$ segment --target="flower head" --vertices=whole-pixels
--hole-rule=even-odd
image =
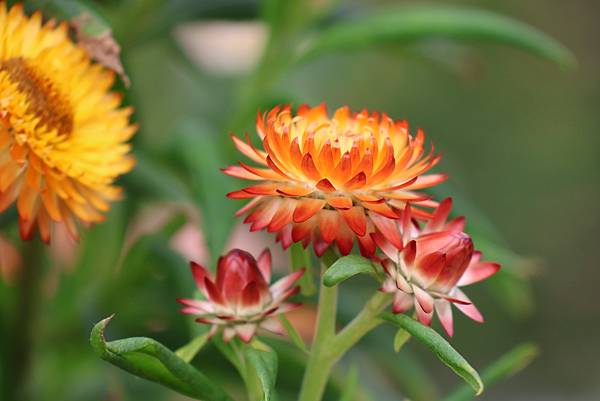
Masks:
[[[415,137],[409,135],[407,121],[394,121],[386,115],[364,111],[352,114],[346,106],[338,109],[332,117],[328,116],[324,104],[314,108],[302,105],[294,116],[289,106],[273,108],[266,116],[258,115],[257,130],[264,150],[254,147],[247,136],[245,142],[234,136],[234,143],[240,151],[261,167],[253,167],[241,162],[224,170],[228,175],[257,182],[256,184],[228,194],[229,198],[252,199],[237,215],[249,213],[245,221],[251,224],[251,230],[265,229],[276,234],[285,249],[293,242],[301,242],[306,246],[312,241],[316,253],[320,255],[334,242],[343,255],[350,253],[356,237],[362,254],[370,257],[376,249],[370,235],[388,220],[400,218],[402,210],[409,201],[414,207],[413,216],[423,219],[431,218],[431,214],[422,208],[431,208],[437,205],[429,196],[413,191],[435,185],[446,179],[444,174],[422,175],[438,162],[440,156],[435,156],[433,152],[425,153],[425,137],[420,129]]]
[[[28,18],[19,4],[8,11],[4,3],[0,3],[0,213],[16,202],[20,221],[21,236],[25,239],[30,238],[37,226],[43,241],[50,241],[52,224],[63,223],[74,238],[78,236],[78,223],[86,224],[101,222],[110,202],[119,198],[120,189],[113,185],[116,178],[131,169],[134,163],[132,158],[127,155],[130,147],[125,142],[134,134],[136,127],[129,124],[130,108],[119,109],[120,96],[109,91],[114,81],[114,74],[101,66],[92,64],[86,52],[69,40],[67,24],[56,26],[53,20],[43,25],[39,11]]]
[[[207,270],[194,262],[191,263],[192,272],[197,286],[207,300],[177,299],[184,307],[181,313],[198,315],[197,322],[212,325],[211,336],[222,326],[224,341],[228,341],[236,335],[244,341],[249,343],[259,327],[280,334],[283,330],[275,316],[293,309],[301,304],[283,302],[300,290],[294,284],[304,272],[299,270],[284,277],[269,287],[271,276],[271,255],[268,249],[262,252],[257,260],[244,250],[235,249],[219,259],[217,269],[216,278],[213,280]]]
[[[373,235],[375,241],[387,256],[381,261],[386,273],[386,278],[381,288],[382,291],[394,294],[393,313],[403,313],[414,306],[418,320],[429,326],[435,310],[447,334],[453,336],[453,321],[451,303],[474,321],[483,322],[483,316],[459,287],[481,281],[496,273],[500,269],[500,264],[481,261],[482,252],[474,251],[472,239],[463,232],[464,218],[460,217],[448,222],[446,220],[451,208],[451,199],[447,198],[439,205],[432,219],[423,228],[412,217],[411,208],[407,207],[401,223],[402,227],[390,227],[383,233],[378,233]]]

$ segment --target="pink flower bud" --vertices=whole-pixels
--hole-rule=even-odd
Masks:
[[[281,334],[283,330],[278,320],[272,317],[296,308],[300,304],[283,302],[298,292],[299,287],[293,285],[303,273],[302,269],[284,277],[269,287],[271,276],[271,255],[267,249],[256,259],[244,250],[234,249],[219,259],[215,281],[211,278],[209,272],[203,267],[192,262],[191,267],[197,286],[207,300],[181,299],[177,300],[184,305],[181,313],[198,315],[197,322],[212,325],[212,335],[222,326],[225,342],[236,335],[246,342],[250,341],[259,327]]]
[[[452,337],[453,331],[452,304],[472,319],[482,323],[483,319],[481,314],[459,287],[481,281],[496,273],[501,266],[496,263],[480,262],[481,252],[475,251],[471,238],[463,231],[465,219],[461,217],[446,222],[451,206],[451,199],[446,199],[440,204],[431,220],[422,228],[411,215],[410,206],[405,209],[401,226],[396,224],[386,227],[385,235],[375,235],[373,239],[386,255],[382,262],[387,277],[381,286],[382,291],[394,294],[393,313],[403,313],[414,307],[418,319],[424,324],[429,325],[435,310],[447,333]]]

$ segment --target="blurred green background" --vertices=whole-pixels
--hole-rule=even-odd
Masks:
[[[596,245],[600,236],[600,113],[600,53],[598,48],[600,5],[593,1],[494,0],[444,1],[426,4],[472,6],[509,16],[535,27],[557,39],[573,52],[579,65],[567,69],[510,47],[484,41],[432,38],[405,43],[389,43],[343,52],[330,52],[287,68],[289,54],[284,50],[298,39],[295,28],[312,22],[313,27],[300,35],[300,42],[324,26],[395,4],[424,4],[420,2],[329,1],[311,0],[292,10],[273,27],[279,35],[278,43],[269,49],[283,56],[271,58],[260,74],[251,74],[269,34],[254,0],[129,0],[94,2],[91,8],[108,21],[122,47],[124,66],[132,82],[125,100],[134,105],[141,128],[133,142],[138,168],[122,180],[128,197],[113,207],[107,222],[90,230],[76,247],[56,240],[38,272],[44,280],[35,295],[41,304],[29,312],[21,310],[16,285],[7,278],[0,282],[0,341],[5,356],[12,347],[8,331],[17,314],[27,312],[34,319],[29,347],[32,368],[26,381],[33,401],[184,400],[179,395],[129,375],[99,359],[87,343],[92,324],[116,312],[108,337],[150,336],[175,349],[188,341],[194,327],[179,312],[174,299],[193,292],[185,256],[175,250],[173,235],[199,245],[200,240],[184,233],[188,223],[201,227],[210,249],[219,249],[226,243],[236,204],[222,197],[237,184],[216,170],[238,159],[229,141],[229,132],[253,134],[253,114],[280,102],[328,104],[330,111],[342,105],[384,111],[395,118],[409,119],[412,128],[420,127],[445,155],[437,170],[450,173],[450,181],[434,191],[438,197],[453,195],[457,212],[466,214],[478,246],[505,265],[505,273],[468,291],[487,318],[483,326],[458,316],[454,344],[477,368],[487,364],[517,344],[527,340],[538,344],[542,353],[524,372],[481,395],[480,400],[600,400],[600,346],[600,307],[596,292],[600,277]],[[417,344],[410,344],[397,355],[392,352],[392,331],[383,329],[370,335],[340,366],[340,381],[350,363],[360,362],[361,384],[375,400],[433,400],[458,384],[458,379]],[[282,355],[279,382],[282,400],[297,389],[301,373],[297,354]],[[343,286],[342,316],[349,317],[374,285],[358,279]],[[200,366],[210,366],[209,375],[226,382],[234,371],[210,346],[194,360]],[[2,232],[14,236],[14,226],[8,214],[0,220]],[[36,1],[27,6],[41,5],[56,13],[53,2]],[[179,244],[190,251],[190,243],[180,239]],[[208,260],[206,249],[197,255]]]

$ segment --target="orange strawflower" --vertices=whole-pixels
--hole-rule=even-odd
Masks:
[[[137,129],[129,124],[130,108],[119,108],[121,97],[109,91],[114,81],[114,73],[96,64],[92,64],[87,53],[69,39],[66,22],[58,26],[52,21],[42,25],[42,16],[38,11],[30,17],[24,15],[20,4],[7,10],[5,3],[0,3],[0,213],[16,202],[20,221],[21,236],[25,239],[32,237],[37,225],[42,240],[49,242],[53,223],[63,223],[73,238],[78,237],[78,225],[101,222],[110,202],[119,198],[121,190],[113,185],[118,176],[132,169],[134,161],[127,155],[131,147],[126,143]]]
[[[228,194],[231,199],[252,199],[237,215],[251,211],[244,222],[251,224],[251,231],[265,229],[276,234],[285,249],[293,242],[301,242],[306,246],[312,241],[316,254],[321,255],[333,242],[344,256],[351,251],[356,237],[362,255],[371,256],[377,248],[370,235],[389,225],[392,219],[399,219],[408,201],[413,207],[413,216],[427,220],[432,214],[426,209],[438,206],[428,195],[414,191],[435,185],[445,180],[446,176],[442,174],[422,175],[439,162],[440,156],[434,154],[433,146],[426,154],[424,133],[419,129],[416,136],[409,135],[407,121],[395,121],[386,115],[364,111],[352,114],[347,106],[338,109],[332,117],[328,117],[325,104],[312,108],[302,104],[294,116],[290,106],[276,107],[265,116],[258,115],[257,128],[264,150],[254,147],[247,136],[245,142],[233,136],[236,148],[262,167],[253,167],[244,163],[226,168],[224,172],[235,177],[256,181],[256,184]]]

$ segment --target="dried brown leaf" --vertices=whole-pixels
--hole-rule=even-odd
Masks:
[[[71,26],[74,30],[77,42],[80,46],[86,50],[92,59],[117,73],[127,88],[131,85],[130,79],[125,72],[120,58],[121,48],[113,36],[112,30],[108,28],[102,32],[92,35],[86,32],[86,27],[91,22],[93,17],[87,13],[83,13],[71,20]]]

